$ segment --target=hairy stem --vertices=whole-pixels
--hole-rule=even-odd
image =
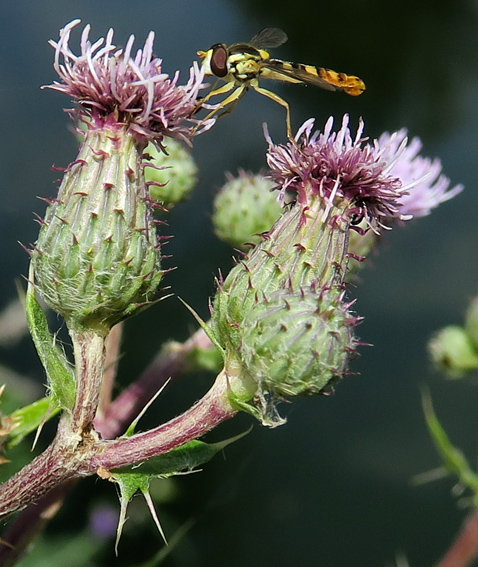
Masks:
[[[202,329],[193,334],[184,344],[177,343],[165,346],[137,381],[132,384],[111,403],[106,401],[110,395],[112,378],[116,373],[116,364],[118,357],[122,324],[118,324],[112,329],[105,342],[106,355],[105,360],[105,376],[103,382],[98,413],[95,419],[95,427],[104,439],[113,439],[127,427],[154,394],[169,378],[173,380],[178,378],[188,370],[187,358],[193,350],[207,350],[211,348],[211,343]],[[75,480],[70,480],[59,484],[21,512],[9,526],[0,539],[0,566],[11,566],[20,558],[38,533],[40,533],[61,505],[64,498],[75,484]]]
[[[189,370],[188,355],[195,350],[206,350],[212,347],[209,339],[202,329],[198,329],[184,344],[174,343],[174,349],[166,344],[143,374],[113,401],[106,412],[97,416],[94,423],[96,429],[104,439],[112,439],[123,432],[130,424],[133,419],[137,416],[153,396],[165,383],[168,379],[175,380]]]
[[[120,438],[113,441],[105,441],[102,445],[102,451],[93,456],[89,464],[90,471],[94,472],[100,467],[111,469],[117,468],[148,459],[166,452],[204,434],[219,424],[235,415],[238,411],[229,400],[229,386],[227,376],[221,371],[210,390],[194,405],[183,414],[156,428],[128,438]]]
[[[79,463],[91,452],[91,445],[82,442],[80,437],[72,435],[70,416],[64,414],[60,421],[56,437],[49,447],[1,486],[0,499],[0,518],[22,509],[62,483],[78,476]]]
[[[219,424],[235,415],[238,411],[229,401],[229,384],[225,374],[221,373],[205,396],[183,414],[150,431],[127,438],[121,438],[114,441],[99,440],[94,430],[84,430],[82,436],[75,435],[69,416],[65,413],[60,421],[57,436],[51,446],[4,484],[0,496],[0,518],[22,509],[60,484],[72,479],[93,474],[101,467],[111,469],[135,463],[164,453],[204,434]]]
[[[74,350],[76,374],[76,399],[72,414],[72,424],[75,431],[79,435],[92,425],[98,406],[103,378],[104,370],[104,337],[90,331],[82,332],[70,331]]]
[[[5,532],[0,540],[0,565],[3,567],[12,567],[22,557],[31,543],[58,511],[62,504],[65,497],[75,484],[75,481],[68,481],[59,485],[39,499],[35,504],[30,506],[21,514],[20,521],[13,522]]]
[[[105,340],[105,368],[100,393],[99,404],[97,414],[99,416],[104,416],[108,411],[110,407],[112,398],[112,393],[117,371],[123,326],[122,322],[113,327]]]

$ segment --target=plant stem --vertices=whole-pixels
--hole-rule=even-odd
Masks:
[[[200,436],[237,413],[237,409],[229,402],[229,386],[227,376],[222,371],[211,388],[202,399],[184,413],[168,422],[150,431],[127,438],[122,438],[112,441],[104,441],[97,438],[96,432],[85,429],[81,437],[75,434],[68,413],[62,416],[56,437],[50,447],[2,485],[2,491],[0,497],[0,518],[22,509],[60,484],[72,479],[93,474],[101,467],[112,469],[132,464],[164,453]],[[85,417],[88,412],[78,412]]]
[[[70,417],[65,413],[60,420],[56,437],[50,446],[1,486],[0,505],[0,518],[22,509],[42,496],[60,484],[79,475],[75,474],[78,466],[75,462],[75,457],[80,441],[77,436],[72,436]],[[90,447],[81,445],[82,454],[84,458]]]
[[[97,411],[100,395],[104,371],[104,337],[90,331],[84,332],[77,332],[70,329],[70,334],[74,349],[76,380],[76,395],[75,404],[72,414],[72,426],[76,434],[82,435],[83,431],[91,427]]]
[[[120,438],[113,441],[103,441],[102,450],[94,455],[89,464],[89,473],[94,472],[100,467],[104,467],[108,470],[139,462],[166,452],[202,435],[224,421],[234,416],[238,412],[229,400],[229,385],[227,377],[223,371],[218,376],[210,390],[194,405],[181,415],[154,429],[128,438]]]
[[[104,416],[108,411],[111,404],[113,388],[117,372],[117,368],[119,357],[119,351],[122,337],[123,323],[121,322],[113,327],[105,340],[105,360],[104,365],[105,367],[103,379],[101,386],[97,416]]]
[[[111,395],[104,391],[111,388],[110,377],[115,376],[121,335],[122,324],[118,324],[112,330],[105,342],[106,355],[105,362],[105,376],[103,381],[98,414],[95,419],[95,426],[104,439],[113,439],[127,427],[153,395],[169,378],[173,380],[181,376],[188,368],[187,358],[193,349],[206,350],[211,348],[211,343],[201,328],[184,343],[176,343],[165,346],[137,381],[129,386],[115,401],[107,404],[106,399]],[[5,567],[12,566],[23,554],[32,541],[54,515],[61,505],[64,498],[75,484],[74,479],[59,484],[24,510],[13,521],[0,539],[0,566]]]
[[[188,371],[188,355],[195,350],[206,350],[211,348],[211,342],[203,330],[199,328],[184,344],[175,343],[172,349],[167,343],[162,349],[150,365],[143,373],[139,379],[133,383],[113,401],[104,415],[98,415],[95,420],[95,428],[104,439],[112,439],[123,432],[130,424],[133,419],[137,416],[154,395],[165,383],[168,379],[172,380],[176,379]]]
[[[478,510],[474,510],[470,516],[466,520],[457,536],[443,557],[435,567],[469,567],[478,556]]]
[[[68,481],[59,485],[39,499],[35,504],[28,507],[21,515],[21,521],[16,521],[11,524],[0,540],[0,563],[1,567],[11,567],[22,557],[26,550],[34,539],[43,529],[56,513],[61,506],[65,497],[74,485],[76,481]]]

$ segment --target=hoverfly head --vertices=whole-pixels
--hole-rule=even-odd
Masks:
[[[207,52],[199,51],[197,56],[204,58],[203,65],[206,75],[214,75],[220,78],[225,77],[229,72],[227,63],[228,53],[226,46],[223,44],[219,43],[212,46]]]

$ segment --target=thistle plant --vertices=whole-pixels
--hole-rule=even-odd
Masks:
[[[39,529],[42,512],[60,504],[75,480],[92,474],[119,484],[121,505],[119,536],[130,497],[138,490],[143,493],[161,532],[148,490],[149,480],[189,471],[208,461],[232,440],[211,444],[199,438],[240,411],[251,413],[265,426],[283,425],[279,402],[304,395],[330,394],[338,381],[351,372],[349,365],[361,343],[355,333],[360,320],[346,284],[383,232],[398,222],[429,214],[434,207],[461,192],[461,185],[449,189],[449,180],[442,175],[440,162],[419,157],[420,143],[416,138],[409,143],[403,130],[369,142],[361,120],[354,132],[346,115],[335,131],[332,117],[322,130],[314,130],[314,120],[307,120],[288,144],[275,144],[266,131],[268,170],[258,177],[241,173],[236,181],[231,178],[215,204],[216,232],[236,246],[249,243],[228,275],[218,277],[209,322],[195,316],[200,328],[184,343],[165,343],[150,368],[115,399],[111,399],[122,323],[158,302],[166,294],[158,289],[166,274],[162,264],[163,234],[158,235],[155,211],[184,200],[194,184],[196,169],[186,148],[194,137],[212,128],[214,121],[195,118],[204,75],[194,64],[187,85],[180,85],[178,73],[171,79],[162,70],[161,61],[153,56],[153,33],[148,36],[143,48],[133,54],[133,36],[122,50],[113,45],[113,31],[93,43],[89,39],[89,25],[82,31],[80,56],[70,49],[70,34],[79,23],[77,19],[62,29],[55,48],[55,69],[60,79],[48,87],[66,94],[77,103],[69,113],[83,138],[78,155],[66,169],[57,196],[49,201],[31,257],[26,306],[31,334],[48,378],[49,394],[34,411],[29,406],[1,419],[0,442],[6,452],[53,415],[60,412],[56,435],[49,447],[3,485],[0,495],[0,518],[25,509],[2,535],[0,555],[13,564]],[[216,370],[217,376],[209,391],[182,414],[145,432],[135,433],[136,423],[169,378],[175,379],[198,368]],[[74,365],[70,362],[51,335],[37,295],[65,321],[73,345]],[[234,207],[240,204],[248,214],[243,224]]]

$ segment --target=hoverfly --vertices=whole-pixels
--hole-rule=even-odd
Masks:
[[[228,47],[222,43],[215,44],[207,51],[196,52],[203,60],[202,66],[206,75],[213,75],[226,83],[220,87],[215,88],[198,103],[197,110],[213,96],[227,93],[238,87],[203,119],[209,119],[222,109],[229,107],[218,116],[227,115],[250,88],[275,101],[286,109],[287,135],[289,139],[293,140],[290,118],[290,108],[288,103],[278,95],[259,86],[259,78],[271,79],[293,83],[309,84],[329,90],[342,90],[351,96],[359,96],[365,89],[365,84],[358,77],[315,66],[295,63],[270,58],[268,49],[278,47],[287,41],[287,34],[278,28],[266,28],[261,31],[248,43],[237,43]]]

